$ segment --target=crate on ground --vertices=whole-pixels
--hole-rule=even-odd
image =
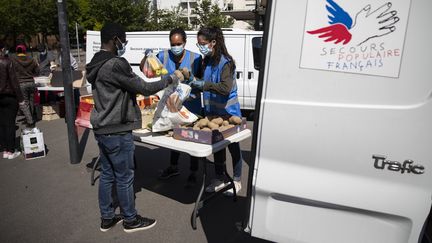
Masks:
[[[22,130],[21,135],[21,144],[22,150],[24,157],[26,160],[39,158],[47,156],[46,155],[45,146],[44,141],[43,134],[38,128],[34,128],[32,129],[26,129]]]
[[[52,103],[48,105],[42,105],[42,120],[49,121],[53,120],[58,119],[60,118],[59,105],[58,103]]]
[[[158,96],[154,95],[146,96],[141,95],[137,95],[136,99],[137,103],[141,110],[149,106],[151,106],[157,103],[159,100]]]

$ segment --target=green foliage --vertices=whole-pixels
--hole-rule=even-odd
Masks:
[[[221,10],[217,4],[212,4],[210,0],[202,0],[198,2],[198,5],[194,13],[198,16],[195,23],[193,24],[199,28],[206,26],[211,26],[223,28],[228,28],[233,26],[234,20],[225,16],[221,14]]]
[[[157,16],[158,21],[156,30],[170,30],[174,28],[182,28],[186,30],[190,29],[189,28],[187,22],[187,20],[183,17],[181,17],[181,11],[180,7],[176,7],[169,11],[167,10],[161,10],[157,11],[159,12]]]
[[[22,33],[26,37],[40,33],[44,36],[51,34],[58,34],[58,18],[56,1],[50,0],[0,0],[0,22],[2,23],[2,27],[0,30],[0,35],[11,35],[16,37]],[[73,1],[67,1],[67,9],[69,24],[69,31],[74,31],[75,23],[80,15],[80,9],[77,0]]]
[[[106,23],[111,22],[119,23],[125,27],[127,31],[145,30],[151,28],[151,19],[150,2],[147,0],[118,0],[114,1],[100,0],[89,0],[89,9],[91,9],[91,16],[93,16],[95,25],[97,23],[103,25]]]
[[[70,36],[74,36],[75,28],[75,23],[79,24],[81,34],[87,30],[100,30],[105,23],[110,22],[116,22],[126,27],[126,31],[169,30],[178,27],[186,29],[192,28],[187,23],[187,19],[181,15],[181,8],[177,7],[170,10],[151,10],[151,0],[117,0],[113,1],[105,0],[67,0],[67,9],[69,30]],[[58,24],[57,1],[51,0],[0,0],[0,22],[2,26],[0,29],[0,38],[10,34],[15,38],[21,34],[27,37],[41,33],[44,38],[50,34],[58,35]],[[197,20],[191,24],[197,27],[208,26],[231,27],[234,21],[221,14],[219,7],[215,4],[212,4],[210,0],[198,1],[198,6],[195,12],[198,16]]]

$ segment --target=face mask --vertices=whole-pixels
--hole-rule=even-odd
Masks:
[[[118,38],[117,38],[118,40],[121,44],[121,48],[119,48],[116,44],[117,50],[117,54],[119,57],[123,55],[126,51],[126,47],[127,41],[125,43],[121,42],[122,41]]]
[[[212,53],[212,48],[209,48],[209,44],[205,45],[198,45],[198,47],[201,53],[205,56],[210,56]]]
[[[178,56],[183,53],[184,48],[183,45],[180,45],[176,46],[171,46],[171,52],[176,56]]]
[[[47,53],[47,51],[45,50],[39,53],[42,55],[46,55]]]

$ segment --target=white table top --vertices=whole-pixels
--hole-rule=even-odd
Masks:
[[[36,88],[40,91],[64,91],[64,87],[58,87],[44,86],[40,86],[42,87],[38,87]]]
[[[230,143],[239,142],[251,136],[251,132],[248,128],[227,138],[221,141],[214,144],[204,144],[174,139],[175,138],[169,136],[157,133],[153,133],[146,129],[143,129],[138,132],[133,132],[136,141],[142,142],[144,143],[167,148],[178,151],[187,153],[192,156],[197,157],[206,157],[228,146]]]

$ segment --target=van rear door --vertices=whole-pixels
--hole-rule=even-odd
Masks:
[[[344,1],[340,0],[312,0],[292,1],[274,0],[268,1],[264,37],[264,60],[261,66],[253,141],[251,182],[252,194],[248,227],[253,236],[279,242],[318,242],[322,243],[371,242],[414,243],[420,240],[425,220],[431,207],[432,167],[432,95],[431,69],[432,65],[430,42],[432,31],[430,27],[432,1],[395,0],[391,2],[379,0]]]

